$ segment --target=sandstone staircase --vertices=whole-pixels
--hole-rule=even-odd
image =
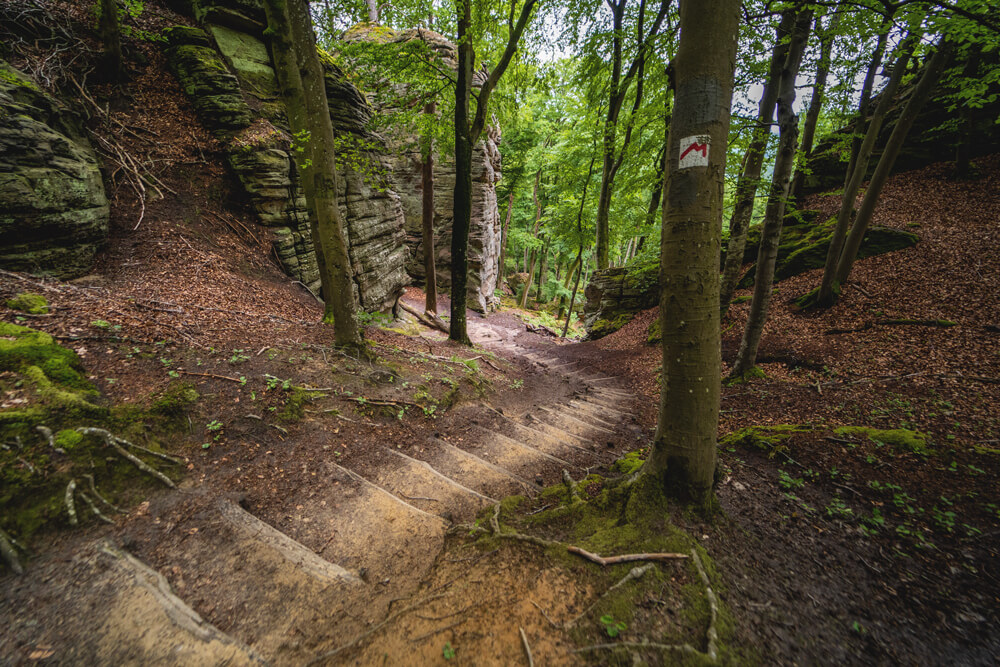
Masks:
[[[182,665],[305,664],[340,664],[341,655],[332,652],[384,619],[415,593],[443,547],[447,529],[456,522],[471,521],[479,510],[513,494],[532,495],[567,469],[575,479],[613,458],[606,445],[615,425],[623,419],[633,397],[612,385],[612,378],[598,377],[545,351],[520,345],[513,332],[481,325],[473,328],[473,339],[502,356],[522,358],[571,384],[571,396],[521,415],[505,415],[481,405],[469,406],[468,430],[430,438],[403,454],[389,441],[344,465],[330,459],[310,473],[317,483],[305,485],[283,499],[285,512],[267,522],[239,504],[238,498],[205,497],[188,521],[167,528],[151,553],[132,548],[157,563],[158,571],[106,539],[91,544],[61,573],[55,563],[41,566],[35,576],[52,577],[61,600],[62,619],[45,618],[47,600],[17,598],[24,607],[3,613],[20,643],[52,648],[48,664]],[[114,603],[97,605],[102,593]]]

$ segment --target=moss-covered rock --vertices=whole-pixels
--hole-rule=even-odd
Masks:
[[[86,378],[78,355],[59,345],[47,333],[0,322],[0,442],[12,443],[0,451],[0,528],[24,542],[42,527],[66,525],[68,518],[64,496],[70,480],[76,480],[78,489],[89,495],[89,475],[103,496],[121,505],[140,498],[144,488],[157,482],[108,448],[103,439],[77,430],[83,427],[98,427],[154,450],[159,449],[156,438],[182,425],[183,407],[191,404],[193,389],[178,383],[153,399],[151,410],[133,404],[127,407],[107,406]],[[90,516],[82,501],[77,505],[78,520],[85,521]],[[151,459],[146,462],[155,467],[163,466],[163,460]]]
[[[659,300],[658,278],[659,274],[659,264],[657,260],[647,260],[629,267],[609,269],[595,272],[585,291],[584,322],[589,338],[594,339],[613,333],[629,322],[635,314],[658,304]]]
[[[930,436],[921,432],[905,429],[881,429],[859,426],[845,426],[836,429],[834,433],[838,436],[845,436],[868,439],[891,446],[898,450],[926,456],[934,455],[934,451],[930,446]]]
[[[96,253],[107,239],[109,208],[96,155],[76,113],[68,106],[42,90],[27,76],[0,59],[0,268],[44,274],[64,279],[77,277],[89,271]]]
[[[815,216],[785,218],[775,269],[775,282],[815,269],[823,268],[836,220],[834,216],[821,223],[815,221]],[[857,258],[862,259],[912,247],[919,241],[919,237],[911,232],[883,227],[872,227],[866,232]],[[755,260],[759,249],[760,227],[756,226],[750,229],[744,261],[751,262]],[[753,286],[756,266],[752,266],[739,282],[738,287],[747,288]]]
[[[718,446],[722,449],[729,449],[739,447],[753,447],[766,452],[770,456],[788,449],[787,441],[797,434],[810,432],[814,430],[813,426],[798,424],[776,424],[778,425],[753,426],[737,430],[719,439]]]
[[[49,311],[49,306],[47,301],[44,296],[31,293],[22,293],[6,302],[7,307],[18,311],[30,314],[47,314]]]

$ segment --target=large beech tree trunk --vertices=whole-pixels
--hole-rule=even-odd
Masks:
[[[840,287],[835,275],[850,223],[856,198],[865,176],[870,158],[886,115],[890,107],[913,51],[920,38],[920,32],[912,32],[901,45],[901,51],[871,119],[863,141],[852,163],[854,168],[843,193],[841,206],[831,239],[820,287],[815,300],[817,305],[824,307],[833,305]]]
[[[289,118],[294,134],[307,141],[309,161],[305,177],[307,198],[312,194],[313,203],[309,206],[311,231],[325,300],[324,322],[333,322],[335,345],[361,351],[365,349],[357,318],[352,270],[349,259],[343,219],[337,201],[337,174],[334,138],[324,83],[324,72],[318,56],[309,10],[305,0],[267,0],[267,14],[276,52],[282,50],[279,76],[287,79],[281,84],[290,108]],[[290,63],[294,53],[294,68]],[[298,128],[293,123],[305,123]]]
[[[781,73],[778,97],[779,144],[774,169],[770,193],[765,213],[756,268],[754,291],[747,322],[735,362],[729,377],[740,377],[753,368],[755,364],[757,351],[769,308],[775,266],[788,193],[791,173],[794,164],[797,145],[798,120],[793,108],[796,95],[795,82],[807,41],[812,19],[812,10],[802,10],[798,16],[792,33],[785,64]]]
[[[668,167],[662,223],[660,282],[660,321],[662,332],[663,378],[657,430],[651,451],[640,475],[641,486],[707,507],[711,504],[716,452],[720,383],[720,336],[718,298],[721,225],[725,164],[740,9],[740,0],[680,0],[680,44],[675,60],[675,101],[669,136]],[[678,157],[694,143],[705,146],[705,162],[681,163]]]
[[[747,233],[753,210],[772,122],[782,68],[787,57],[788,47],[788,37],[794,28],[796,13],[790,9],[783,12],[776,30],[776,39],[758,111],[757,121],[744,160],[743,167],[738,180],[735,193],[735,206],[729,222],[729,239],[720,288],[720,307],[723,312],[727,309],[739,278],[743,262]]]
[[[99,32],[104,51],[103,55],[104,63],[103,74],[107,75],[107,79],[115,83],[121,83],[124,79],[124,62],[121,43],[121,35],[117,4],[116,0],[100,0],[101,15],[99,25]]]
[[[881,192],[910,130],[917,116],[940,79],[953,53],[953,44],[948,41],[942,41],[928,62],[918,83],[912,92],[892,132],[869,184],[846,242],[837,267],[836,280],[842,284],[848,279]]]
[[[884,16],[877,40],[876,46],[871,58],[862,87],[858,107],[859,123],[863,121],[867,116],[875,79],[882,64],[889,31],[892,25],[891,13]],[[855,132],[852,141],[850,157],[845,175],[844,185],[846,189],[853,175],[855,166],[863,143],[863,138],[859,132]]]

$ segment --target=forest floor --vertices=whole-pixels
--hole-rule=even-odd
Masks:
[[[314,297],[283,275],[272,258],[266,232],[240,204],[214,141],[201,129],[155,45],[143,44],[147,65],[134,71],[129,106],[91,124],[150,165],[172,192],[142,209],[125,183],[112,189],[112,236],[91,276],[66,284],[0,273],[0,303],[25,290],[46,296],[52,311],[39,317],[4,309],[2,319],[47,331],[80,354],[92,382],[115,405],[143,405],[174,382],[190,382],[201,395],[187,414],[187,429],[169,435],[168,448],[183,457],[184,465],[164,468],[182,487],[174,492],[148,484],[121,500],[130,510],[111,527],[91,521],[71,531],[60,518],[34,539],[26,575],[0,578],[0,664],[140,663],[169,649],[200,647],[194,654],[170,653],[174,662],[300,664],[339,648],[330,664],[526,663],[525,644],[540,664],[630,662],[629,649],[654,663],[672,657],[638,648],[573,654],[581,646],[669,637],[705,652],[709,616],[692,562],[662,564],[609,612],[602,609],[609,587],[630,573],[629,565],[602,568],[529,545],[482,537],[493,501],[517,492],[528,500],[504,504],[502,526],[586,546],[589,536],[570,533],[555,514],[568,503],[561,476],[617,475],[616,459],[651,442],[657,416],[659,347],[645,342],[655,308],[606,339],[573,345],[531,332],[507,312],[469,317],[478,347],[469,351],[411,323],[370,322],[365,329],[379,359],[374,364],[336,353]],[[797,313],[787,303],[817,283],[815,272],[781,282],[761,348],[762,378],[724,389],[720,434],[722,516],[709,523],[675,512],[676,542],[710,556],[709,577],[723,604],[722,655],[732,661],[771,664],[994,664],[1000,654],[1000,499],[1000,292],[1000,155],[979,160],[980,179],[962,184],[949,181],[946,164],[896,176],[886,188],[874,223],[916,231],[922,241],[911,249],[861,261],[838,306],[822,313]],[[738,303],[724,321],[723,360],[733,357],[748,306]],[[817,196],[806,204],[831,212],[837,198]],[[889,324],[890,320],[950,321],[956,325]],[[177,19],[159,8],[150,30]],[[862,434],[836,431],[845,425],[880,429]],[[600,481],[581,487],[588,496],[602,493]]]

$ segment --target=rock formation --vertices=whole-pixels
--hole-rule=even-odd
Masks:
[[[205,125],[226,146],[228,163],[239,179],[263,223],[271,228],[276,254],[288,274],[318,292],[319,281],[303,193],[300,186],[284,110],[268,51],[263,39],[264,21],[260,5],[254,0],[230,0],[224,4],[199,3],[196,13],[202,20],[205,29],[177,26],[167,30],[169,62]],[[388,171],[383,140],[366,129],[371,110],[363,97],[330,60],[326,62],[326,87],[334,129],[344,148],[339,171],[340,203],[347,224],[346,232],[359,305],[368,312],[391,309],[409,278],[405,270],[407,251],[404,241],[403,216],[398,197],[386,184],[384,174]]]
[[[499,303],[494,293],[497,287],[501,232],[501,225],[495,187],[500,178],[499,128],[492,126],[487,128],[481,141],[474,147],[472,167],[472,214],[468,252],[469,270],[468,294],[470,308],[483,312],[491,310]],[[406,270],[419,284],[425,280],[422,234],[422,204],[421,155],[417,137],[403,129],[385,133],[390,147],[391,188],[399,194],[405,219],[406,241],[410,251]],[[435,233],[435,254],[438,286],[450,286],[450,250],[453,215],[453,192],[456,179],[454,157],[435,155],[434,169]],[[381,26],[359,24],[344,33],[343,41],[347,43],[372,43],[402,45],[415,40],[422,40],[445,67],[457,68],[455,45],[439,34],[423,28],[397,32]],[[485,80],[482,71],[476,71],[473,84],[478,87]],[[388,114],[393,109],[381,109]]]
[[[65,105],[43,91],[27,76],[0,60],[0,250],[0,268],[52,275],[64,279],[79,277],[90,269],[97,251],[107,238],[109,208],[96,155],[76,115]]]

